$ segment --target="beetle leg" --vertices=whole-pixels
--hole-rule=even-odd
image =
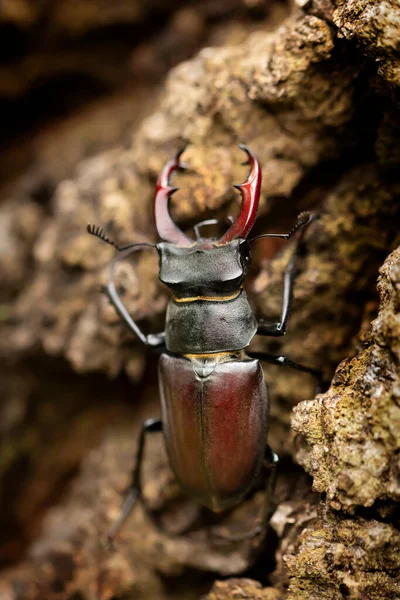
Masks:
[[[301,213],[298,217],[296,224],[290,233],[286,234],[267,234],[258,237],[283,237],[288,240],[298,229],[301,229],[294,251],[284,272],[284,282],[280,322],[267,322],[263,319],[259,319],[257,334],[261,335],[278,337],[283,336],[286,332],[291,306],[293,294],[293,287],[296,273],[295,271],[296,261],[300,251],[307,225],[313,221],[316,217],[313,213]]]
[[[209,225],[214,225],[218,224],[218,220],[216,219],[208,219],[200,222],[193,226],[193,230],[194,230],[196,236],[196,240],[199,241],[201,237],[200,234],[199,229],[204,226]]]
[[[248,532],[246,537],[252,538],[263,532],[275,509],[276,503],[274,499],[274,491],[277,477],[277,473],[279,462],[279,457],[267,443],[265,451],[264,468],[265,469],[264,474],[266,484],[265,489],[263,512],[262,513],[258,524],[252,531]]]
[[[316,393],[319,393],[325,389],[326,383],[323,378],[323,373],[321,370],[302,365],[295,362],[283,355],[277,356],[271,355],[267,353],[261,352],[247,352],[248,356],[279,366],[285,366],[304,372],[308,373],[314,376],[316,380]]]
[[[208,219],[200,222],[193,226],[193,230],[194,230],[196,236],[196,240],[199,241],[201,238],[199,230],[202,227],[208,225],[218,225],[219,222],[218,219]],[[235,221],[233,217],[229,215],[226,220],[227,222],[231,224]]]
[[[141,471],[146,433],[162,432],[162,421],[159,419],[147,419],[142,427],[138,442],[135,465],[133,469],[131,483],[126,494],[121,511],[119,516],[110,529],[107,536],[109,541],[112,542],[131,512],[137,501],[142,498],[141,479]]]
[[[165,333],[151,334],[147,335],[142,332],[129,313],[122,301],[117,291],[114,281],[115,270],[118,262],[124,259],[132,253],[147,247],[155,248],[154,245],[142,243],[144,244],[136,244],[121,250],[111,264],[108,283],[103,290],[106,295],[120,317],[126,324],[131,331],[138,337],[141,342],[148,346],[155,347],[165,345]]]
[[[226,535],[217,533],[213,533],[213,537],[230,542],[238,542],[251,539],[256,537],[265,531],[266,525],[270,518],[274,510],[275,506],[274,497],[273,499],[277,475],[277,469],[279,462],[279,457],[271,448],[267,443],[265,454],[265,458],[264,467],[266,472],[264,472],[265,482],[265,488],[264,503],[261,515],[257,519],[257,525],[250,531],[236,535]]]

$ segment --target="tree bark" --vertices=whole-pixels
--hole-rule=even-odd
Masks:
[[[8,600],[153,599],[187,598],[281,600],[400,599],[399,520],[400,374],[399,127],[399,7],[393,2],[300,0],[287,16],[279,6],[263,21],[228,30],[221,45],[206,48],[171,70],[159,95],[143,108],[143,98],[156,89],[148,81],[141,91],[123,93],[41,138],[35,166],[4,191],[0,212],[4,233],[0,245],[2,335],[0,349],[7,365],[2,424],[5,442],[0,471],[3,522],[14,523],[1,549],[4,560],[17,557],[25,543],[29,541],[26,557],[0,574],[0,596]],[[188,171],[175,177],[180,188],[171,203],[174,217],[189,234],[195,221],[217,215],[221,223],[238,210],[238,197],[230,186],[246,177],[237,144],[244,141],[259,158],[263,171],[262,199],[255,233],[290,230],[299,211],[313,209],[319,217],[309,226],[298,266],[290,328],[283,341],[257,339],[251,348],[287,355],[300,363],[322,369],[329,388],[316,396],[310,376],[267,366],[265,372],[271,399],[269,442],[282,458],[275,495],[277,506],[268,528],[256,538],[236,543],[220,537],[250,531],[262,510],[265,492],[261,489],[228,514],[213,516],[178,490],[158,435],[146,447],[144,491],[150,511],[137,506],[112,551],[105,543],[107,530],[118,513],[134,459],[135,438],[145,417],[158,415],[155,363],[125,329],[99,289],[106,282],[113,249],[86,234],[86,223],[97,223],[120,244],[157,240],[151,211],[155,180],[165,161],[184,145]],[[120,269],[119,282],[125,305],[145,331],[161,331],[167,296],[157,279],[157,258],[145,251]],[[283,272],[294,248],[259,241],[248,286],[256,314],[269,319],[279,314]],[[89,159],[89,143],[75,141],[82,121],[88,123],[88,140],[101,140]],[[116,122],[109,135],[92,133],[104,119]],[[97,27],[88,16],[73,27]],[[124,3],[116,3],[119,18],[126,18]],[[81,463],[66,492],[64,483]],[[219,576],[247,576],[217,582]],[[58,150],[69,160],[56,160]]]

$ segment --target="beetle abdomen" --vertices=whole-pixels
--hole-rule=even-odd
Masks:
[[[166,446],[172,467],[182,486],[202,504],[215,511],[222,510],[240,502],[250,489],[260,469],[263,459],[267,430],[267,394],[261,367],[258,361],[250,359],[241,360],[218,356],[194,360],[163,354],[159,362],[162,415]]]

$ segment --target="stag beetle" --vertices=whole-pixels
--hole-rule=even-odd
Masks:
[[[314,219],[314,213],[302,212],[290,233],[266,234],[247,240],[257,215],[261,183],[260,163],[247,147],[239,145],[247,153],[250,170],[245,182],[235,187],[241,191],[242,203],[239,215],[220,239],[200,237],[199,228],[216,220],[204,221],[195,226],[196,240],[190,239],[173,221],[169,212],[169,198],[179,189],[170,185],[173,172],[186,167],[179,162],[182,151],[166,164],[157,181],[154,205],[156,229],[162,241],[156,245],[142,243],[121,247],[108,238],[101,228],[88,225],[88,232],[117,247],[119,253],[111,264],[109,281],[104,291],[126,325],[145,345],[162,349],[159,364],[159,385],[161,401],[161,419],[147,419],[141,429],[131,484],[119,518],[110,531],[110,538],[114,537],[137,501],[142,498],[141,483],[142,460],[146,434],[163,431],[169,461],[179,483],[198,503],[216,512],[231,508],[241,502],[254,486],[265,460],[270,467],[267,480],[266,505],[270,503],[278,458],[267,444],[268,413],[269,405],[260,359],[276,365],[285,365],[321,377],[320,371],[296,363],[285,357],[245,351],[255,335],[283,336],[286,331],[292,297],[296,259],[306,226]],[[144,248],[155,248],[159,256],[159,279],[172,291],[166,314],[165,332],[155,335],[145,335],[134,321],[121,300],[114,282],[116,265],[131,253]],[[279,322],[267,322],[254,315],[242,286],[251,262],[251,243],[260,238],[269,237],[288,239],[300,229],[296,247],[285,271],[281,314]],[[259,524],[249,536],[262,530]]]

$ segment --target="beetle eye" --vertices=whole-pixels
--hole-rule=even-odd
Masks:
[[[241,261],[243,268],[247,268],[251,263],[251,251],[250,246],[247,241],[243,241],[241,245],[240,251]]]
[[[251,261],[251,257],[249,253],[246,253],[242,255],[242,264],[244,268],[246,268],[250,265]]]

